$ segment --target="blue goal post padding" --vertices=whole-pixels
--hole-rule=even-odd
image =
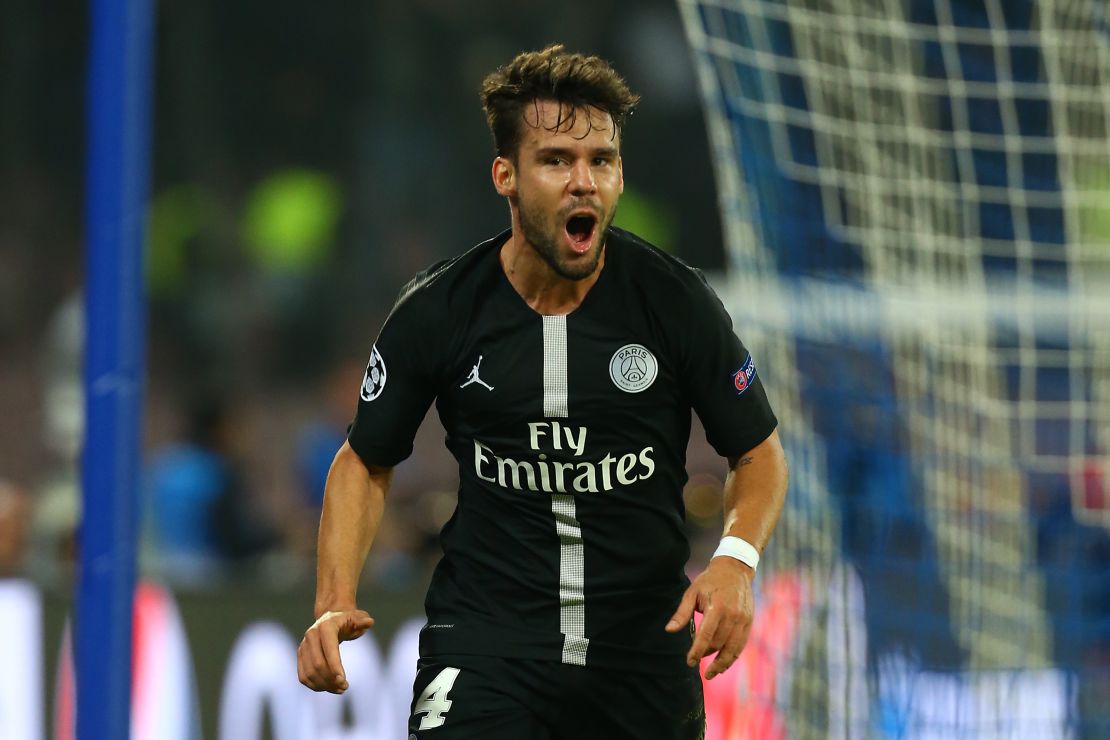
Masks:
[[[131,677],[131,614],[135,577],[141,443],[141,411],[145,368],[145,303],[142,256],[149,180],[152,55],[154,11],[152,0],[95,0],[91,4],[91,28],[87,106],[85,406],[86,431],[82,463],[82,500],[74,642],[77,702],[76,731],[78,740],[123,740],[129,736]]]

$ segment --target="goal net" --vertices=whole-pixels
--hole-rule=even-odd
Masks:
[[[754,645],[775,669],[773,682],[748,680],[735,687],[748,711],[718,737],[1091,737],[1110,734],[1110,23],[1103,0],[679,0],[704,102],[729,256],[726,300],[778,411],[792,471],[787,507],[759,580],[765,594],[796,594],[796,622],[788,637]]]

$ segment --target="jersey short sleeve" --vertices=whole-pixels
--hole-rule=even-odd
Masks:
[[[689,289],[689,321],[683,335],[683,375],[692,406],[703,423],[708,441],[720,455],[727,458],[741,455],[764,441],[776,427],[777,423],[756,368],[755,360],[733,330],[732,321],[721,301],[706,282],[699,270]]]
[[[402,293],[373,346],[359,392],[359,401],[354,421],[348,433],[348,442],[365,464],[391,468],[411,455],[415,435],[436,394],[436,372],[433,348],[438,344],[429,328],[436,323],[424,297],[417,294],[411,283]]]

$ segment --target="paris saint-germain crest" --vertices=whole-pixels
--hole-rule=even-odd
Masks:
[[[385,363],[375,345],[371,353],[360,391],[360,396],[363,401],[372,401],[380,395],[385,386],[387,377]]]
[[[622,390],[631,393],[638,393],[650,387],[658,375],[658,362],[652,353],[642,345],[636,344],[628,344],[617,350],[612,357],[609,365],[610,375],[614,384]]]

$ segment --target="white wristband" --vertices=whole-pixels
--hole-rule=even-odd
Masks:
[[[758,550],[750,543],[741,538],[732,536],[727,536],[722,538],[718,547],[712,557],[725,556],[733,558],[749,566],[754,570],[757,568],[760,558]]]

